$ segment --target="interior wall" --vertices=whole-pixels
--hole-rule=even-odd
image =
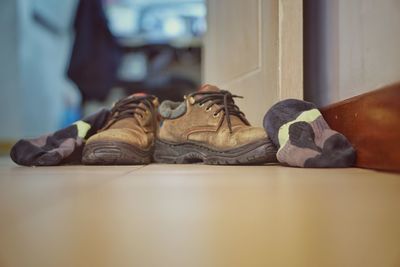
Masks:
[[[21,132],[21,108],[16,108],[20,97],[20,88],[18,63],[17,30],[17,5],[15,0],[1,0],[0,5],[0,84],[0,138],[4,139],[13,137],[16,132]]]
[[[376,89],[380,87],[400,80],[400,1],[396,0],[304,0],[305,18],[304,16],[305,32],[305,99],[314,102],[320,106],[326,105],[338,101]]]
[[[19,57],[21,81],[21,86],[24,96],[33,96],[31,97],[23,97],[25,110],[29,112],[23,112],[24,130],[22,135],[35,136],[58,129],[63,126],[64,117],[68,107],[70,95],[75,93],[75,86],[66,78],[66,69],[69,62],[70,53],[72,45],[72,25],[77,1],[27,0],[19,0],[18,14],[19,24],[19,37],[21,41],[19,44]],[[38,21],[35,16],[40,18],[44,23]]]
[[[0,5],[1,32],[6,34],[0,34],[0,113],[0,141],[12,141],[20,138],[37,136],[57,129],[62,127],[66,111],[71,102],[79,101],[79,95],[74,85],[68,81],[65,74],[72,44],[72,31],[71,27],[75,12],[77,1],[29,0],[1,0]]]

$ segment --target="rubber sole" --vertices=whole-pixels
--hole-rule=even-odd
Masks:
[[[250,165],[277,162],[276,155],[277,149],[268,138],[260,141],[230,150],[220,151],[215,150],[198,143],[194,142],[181,143],[181,144],[167,142],[160,140],[156,140],[154,156],[154,161],[159,163],[180,164],[196,163],[200,162],[212,165]]]
[[[82,158],[82,163],[88,165],[138,165],[147,164],[151,163],[153,151],[151,150],[147,151],[141,150],[131,145],[125,143],[119,142],[111,142],[96,142],[85,145]]]

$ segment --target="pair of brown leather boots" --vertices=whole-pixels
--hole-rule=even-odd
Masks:
[[[264,129],[260,127],[252,127],[235,103],[233,98],[238,97],[229,92],[210,85],[204,85],[200,90],[185,97],[183,102],[164,101],[160,106],[157,98],[151,95],[135,94],[122,99],[115,104],[107,123],[99,132],[88,139],[84,148],[82,161],[86,164],[147,164],[153,161],[165,163],[188,163],[203,162],[207,164],[221,164],[225,165],[240,164],[259,164],[276,161],[276,149],[268,137]]]

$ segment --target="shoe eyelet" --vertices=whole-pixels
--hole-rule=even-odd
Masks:
[[[219,113],[215,114],[214,112],[213,117],[215,118],[219,117]]]
[[[204,110],[207,112],[211,111],[211,107],[207,108]]]
[[[195,103],[195,99],[193,97],[189,97],[188,102],[189,100],[189,103],[193,105]]]
[[[198,104],[199,107],[203,107],[204,105],[204,103],[200,104]]]

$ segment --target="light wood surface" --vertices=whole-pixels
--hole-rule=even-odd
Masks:
[[[303,37],[302,0],[208,0],[208,27],[204,44],[204,62],[203,66],[204,82],[216,84],[223,88],[245,97],[243,100],[238,101],[239,105],[246,114],[252,124],[261,125],[263,117],[269,107],[279,100],[287,98],[303,98]]]
[[[166,165],[98,167],[76,166],[33,168],[17,167],[6,159],[0,162],[0,267],[129,266],[186,266],[229,267],[246,266],[400,266],[400,175],[356,169],[302,169],[277,166],[241,166]]]

